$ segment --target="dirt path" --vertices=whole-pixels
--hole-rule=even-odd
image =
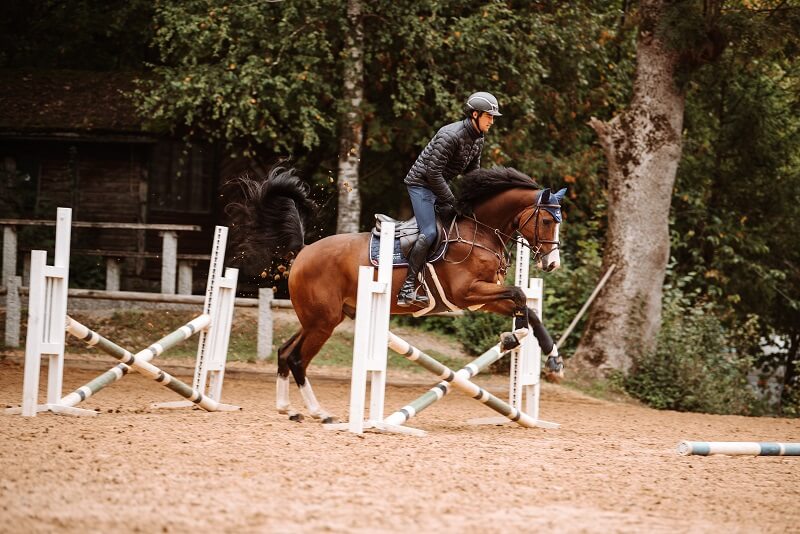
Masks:
[[[562,423],[561,430],[524,429],[512,426],[472,427],[465,420],[492,414],[486,408],[456,392],[413,420],[413,425],[429,432],[424,438],[369,433],[363,436],[323,431],[316,422],[293,423],[274,412],[273,366],[237,363],[226,378],[224,401],[243,406],[243,412],[153,411],[146,407],[152,402],[175,400],[174,393],[133,374],[81,405],[104,411],[97,418],[73,418],[45,415],[34,418],[0,416],[0,532],[184,532],[196,530],[234,532],[359,532],[425,530],[464,532],[515,530],[658,532],[800,532],[800,457],[679,457],[674,448],[680,439],[747,441],[800,441],[799,420],[704,415],[662,412],[631,405],[598,401],[556,386],[544,387],[541,418]],[[345,415],[349,389],[345,371],[321,370],[335,379],[312,375],[319,399],[339,415]],[[21,396],[22,372],[19,357],[0,359],[0,405],[17,405]],[[96,361],[71,360],[65,374],[65,391],[97,376]],[[432,383],[420,375],[419,384],[388,387],[387,408],[396,408],[416,397]],[[502,394],[501,380],[495,378],[490,389]]]

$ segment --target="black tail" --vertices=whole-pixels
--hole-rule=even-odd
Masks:
[[[231,241],[234,262],[248,271],[259,272],[268,271],[273,259],[291,259],[302,249],[306,230],[316,209],[316,204],[310,199],[310,187],[296,175],[294,170],[276,166],[271,169],[266,177],[252,178],[246,175],[228,181],[223,187],[224,195],[232,200],[224,209],[231,222]]]

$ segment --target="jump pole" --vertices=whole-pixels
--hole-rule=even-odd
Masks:
[[[446,381],[442,381],[424,394],[399,410],[386,418],[384,422],[388,424],[398,425],[402,425],[422,411],[447,395],[451,389],[450,383]],[[500,347],[499,343],[487,351],[455,373],[465,378],[469,379],[481,372],[500,359],[510,351],[501,351]],[[525,337],[527,337],[527,331],[525,331]],[[504,418],[503,421],[508,420]]]
[[[677,453],[683,456],[696,455],[706,456],[711,455],[737,455],[760,456],[800,456],[800,443],[756,442],[709,442],[681,441],[677,447]]]
[[[135,355],[141,361],[148,362],[168,349],[187,339],[208,326],[211,322],[211,316],[203,314],[194,319]],[[59,404],[61,406],[73,407],[82,402],[101,390],[117,381],[130,372],[130,367],[124,363],[119,364],[62,398]]]
[[[447,382],[454,388],[485,404],[505,417],[521,426],[531,428],[539,426],[537,421],[524,412],[508,404],[467,379],[464,375],[457,374],[449,368],[392,333],[388,331],[389,348],[438,376],[441,379]],[[520,330],[514,333],[518,338],[528,330]]]
[[[82,340],[90,346],[95,346],[129,366],[134,368],[141,374],[152,379],[179,394],[192,403],[208,411],[236,411],[241,409],[237,406],[229,405],[218,402],[167,373],[137,355],[131,353],[71,318],[67,316],[66,331],[75,337]],[[183,341],[175,336],[173,344]]]
[[[543,428],[558,428],[560,424],[538,420],[540,389],[541,359],[541,349],[533,336],[519,335],[520,347],[501,353],[499,343],[455,373],[469,379],[483,371],[506,354],[511,353],[510,369],[509,402],[512,406],[537,420],[537,426]],[[542,318],[543,285],[541,279],[529,277],[530,249],[518,242],[515,276],[516,285],[522,288],[527,297],[527,304]],[[449,382],[443,381],[418,398],[386,418],[385,423],[401,425],[449,393],[451,388]],[[468,420],[472,424],[501,424],[510,422],[506,417],[489,417]]]

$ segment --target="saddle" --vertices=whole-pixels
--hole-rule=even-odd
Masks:
[[[403,258],[407,258],[414,244],[420,235],[415,216],[405,221],[400,221],[392,218],[384,214],[375,214],[375,226],[371,233],[374,240],[378,240],[380,237],[382,222],[390,222],[395,223],[395,240],[399,242],[399,248]],[[437,234],[431,247],[428,261],[432,261],[441,255],[440,247],[446,239],[446,230],[442,224],[441,220],[437,216]]]

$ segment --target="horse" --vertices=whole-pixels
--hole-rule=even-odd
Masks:
[[[310,188],[292,169],[278,166],[271,169],[265,178],[239,177],[228,182],[240,199],[225,206],[231,221],[233,249],[242,263],[265,265],[277,258],[290,260],[288,287],[290,297],[301,328],[278,348],[277,411],[299,421],[304,417],[290,405],[289,378],[290,371],[310,415],[324,423],[336,422],[336,417],[321,407],[306,376],[309,364],[345,317],[355,317],[359,266],[370,266],[369,247],[370,233],[352,233],[332,235],[305,245],[304,236],[318,209],[310,194]],[[448,226],[446,253],[434,264],[444,296],[459,309],[481,310],[514,317],[515,329],[531,327],[547,359],[546,372],[552,377],[563,377],[563,362],[549,334],[533,310],[526,306],[526,296],[519,287],[502,285],[511,259],[506,249],[511,241],[524,237],[531,248],[533,260],[547,273],[560,267],[559,245],[560,205],[565,189],[554,193],[542,188],[530,177],[512,168],[475,169],[455,182],[458,214]],[[393,269],[391,314],[410,314],[414,308],[398,307],[395,301],[406,274],[406,268]],[[519,344],[515,336],[505,336],[503,350]]]

